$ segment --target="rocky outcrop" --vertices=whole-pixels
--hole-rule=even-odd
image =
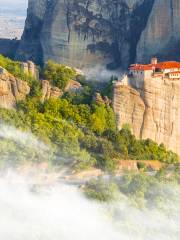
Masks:
[[[82,90],[83,89],[81,84],[78,82],[74,80],[69,80],[65,88],[65,91],[68,92],[77,92]]]
[[[114,94],[113,105],[117,120],[117,125],[118,129],[122,129],[123,125],[128,123],[132,128],[132,130],[134,134],[137,138],[140,138],[141,134],[141,130],[143,123],[144,119],[145,105],[141,97],[140,96],[139,92],[132,88],[128,86],[124,86],[118,83],[117,82],[114,86]]]
[[[140,170],[138,168],[138,163],[143,163],[143,164],[145,167],[146,168],[150,171],[157,171],[161,169],[164,165],[163,163],[158,161],[152,160],[153,161],[147,160],[120,160],[119,163],[117,171],[116,169],[116,174],[118,174],[122,172],[123,171],[136,171]]]
[[[71,0],[29,0],[28,14],[24,31],[22,38],[16,57],[21,60],[33,60],[39,63],[45,62],[49,59],[71,66],[79,68],[87,68],[99,65],[105,65],[110,69],[115,69],[121,67],[126,67],[131,63],[135,62],[135,58],[139,62],[146,62],[154,55],[158,56],[160,60],[173,59],[180,60],[180,4],[179,0],[119,0],[115,1],[111,0],[83,0],[79,1]]]
[[[31,61],[26,61],[28,62],[22,62],[21,61],[20,66],[22,70],[25,74],[29,75],[38,80],[39,78],[39,71],[36,65]]]
[[[172,80],[160,77],[159,79],[155,78],[146,79],[144,83],[140,89],[138,85],[133,88],[129,86],[124,86],[119,83],[115,84],[114,101],[114,109],[117,116],[118,123],[118,127],[121,128],[123,124],[128,123],[132,128],[132,130],[136,137],[144,139],[149,138],[159,143],[164,143],[167,148],[172,150],[180,155],[180,80]]]
[[[29,0],[29,5],[25,28],[19,48],[16,57],[21,60],[32,60],[39,63],[45,62],[49,59],[71,66],[79,68],[90,68],[98,65],[105,65],[110,69],[115,69],[121,66],[126,67],[135,59],[136,53],[136,47],[142,32],[145,28],[155,0],[87,0],[78,1],[74,0]]]
[[[21,80],[16,78],[1,67],[0,68],[0,107],[2,108],[6,108],[8,109],[13,108],[16,106],[16,102],[19,100],[23,100],[30,91],[30,87],[28,86],[27,82]]]
[[[48,0],[29,0],[28,3],[28,8],[27,15],[24,32],[15,58],[19,60],[24,61],[32,60],[37,63],[42,63],[43,56],[41,40],[41,34],[44,18],[45,20],[45,14],[47,6]]]
[[[52,86],[51,86],[50,82],[46,80],[42,80],[42,102],[43,102],[51,98],[58,98],[62,96],[63,94],[62,90],[59,89],[59,88]]]
[[[174,59],[179,60],[180,46],[180,0],[155,0],[153,8],[151,13],[146,27],[142,34],[137,47],[137,62],[144,62],[148,60],[152,56],[157,56],[161,59]]]
[[[98,92],[96,92],[93,97],[93,101],[94,101],[98,104],[104,104],[110,106],[111,102],[111,101],[107,96],[103,96]]]

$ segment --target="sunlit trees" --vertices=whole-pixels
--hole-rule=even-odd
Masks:
[[[75,70],[71,68],[61,64],[58,64],[50,60],[50,61],[47,62],[43,71],[43,75],[45,79],[49,80],[52,84],[53,85],[60,88],[60,89],[64,89],[66,86],[69,80],[74,79],[75,79],[76,75],[76,74]]]

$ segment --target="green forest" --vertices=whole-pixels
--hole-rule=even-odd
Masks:
[[[149,139],[143,140],[138,140],[131,132],[129,124],[125,124],[119,132],[116,127],[116,121],[112,106],[104,102],[98,102],[94,100],[94,95],[97,91],[103,96],[112,97],[112,81],[102,88],[85,80],[84,76],[76,75],[74,69],[67,68],[63,65],[57,64],[51,61],[47,63],[45,67],[40,69],[40,74],[43,78],[47,79],[54,85],[64,90],[69,80],[72,79],[79,81],[83,87],[81,91],[75,92],[64,92],[63,96],[58,99],[52,98],[44,102],[41,101],[41,81],[32,78],[32,76],[28,76],[22,72],[19,62],[15,62],[0,55],[0,66],[4,67],[15,76],[29,83],[31,91],[26,100],[17,102],[17,106],[15,110],[0,109],[0,118],[2,122],[14,126],[23,131],[30,131],[43,142],[51,147],[51,154],[47,155],[42,155],[39,161],[49,161],[50,164],[60,166],[64,164],[68,164],[77,170],[87,169],[91,167],[96,167],[109,172],[115,171],[118,165],[119,159],[146,160],[158,160],[169,164],[179,162],[179,157],[171,151],[168,151],[163,144],[158,144]],[[22,161],[28,161],[26,153],[21,154],[21,150],[17,151],[17,145],[2,138],[0,140],[0,152],[6,152],[8,147],[11,154],[18,155],[11,164],[17,164]],[[7,164],[5,160],[1,158],[0,161],[3,166]],[[37,153],[30,153],[31,157]]]
[[[173,201],[175,203],[179,202],[179,191],[180,177],[179,173],[180,169],[179,165],[175,165],[172,169],[165,168],[158,171],[155,175],[151,175],[141,172],[140,173],[134,172],[128,172],[121,177],[120,181],[112,177],[107,180],[100,178],[96,180],[94,179],[87,182],[84,188],[84,192],[88,198],[101,202],[114,202],[120,199],[124,201],[129,199],[134,206],[138,208],[144,208],[144,207],[152,209],[154,208],[158,208],[162,209],[166,212],[169,209],[163,209],[164,206],[167,206],[169,202]]]

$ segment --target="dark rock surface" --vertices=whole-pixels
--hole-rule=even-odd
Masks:
[[[180,0],[50,0],[29,0],[28,14],[22,40],[17,52],[16,58],[22,60],[32,60],[38,63],[43,63],[50,59],[78,68],[91,68],[97,66],[97,64],[106,66],[109,69],[117,69],[120,67],[126,68],[131,63],[138,61],[147,62],[151,56],[156,55],[161,59],[179,59],[180,51],[179,45],[180,39]]]
[[[6,39],[0,39],[0,54],[1,54],[5,56],[10,58],[14,58],[19,45],[20,40],[19,42],[19,40],[15,40],[14,38],[14,40]]]
[[[87,67],[92,67],[101,64],[105,65],[110,69],[116,69],[121,66],[127,67],[129,63],[135,60],[136,54],[136,47],[141,34],[145,27],[154,2],[154,0],[87,0],[53,0],[49,1],[45,0],[29,0],[28,14],[25,28],[21,43],[18,51],[17,58],[22,60],[26,60],[30,59],[37,62],[45,62],[50,58],[62,63],[80,68]]]

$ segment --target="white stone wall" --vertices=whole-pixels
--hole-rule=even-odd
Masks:
[[[170,79],[180,79],[180,73],[170,73],[169,76]]]

